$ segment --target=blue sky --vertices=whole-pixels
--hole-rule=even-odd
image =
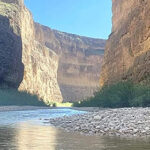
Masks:
[[[107,39],[111,31],[111,19],[112,15],[111,8],[111,0],[25,0],[25,3],[32,13],[35,21],[47,26],[52,27],[50,28],[55,29],[66,32],[85,36],[99,38]]]

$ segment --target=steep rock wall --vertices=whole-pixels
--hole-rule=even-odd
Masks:
[[[14,88],[18,88],[22,80],[23,76],[23,69],[24,69],[22,61],[22,48],[21,31],[20,29],[21,25],[20,18],[21,20],[20,12],[19,14],[20,8],[14,5],[8,4],[10,3],[5,3],[1,0],[0,1],[0,87],[3,88],[11,87]]]
[[[55,30],[53,30],[45,26],[35,23],[36,35],[36,40],[43,44],[57,53],[60,59],[59,58],[58,77],[58,82],[65,102],[66,101],[75,101],[83,99],[93,95],[93,93],[99,86],[99,76],[101,68],[100,68],[102,63],[104,51],[105,44],[105,40],[89,38],[66,33]]]
[[[23,6],[22,17],[22,31],[23,51],[23,55],[22,59],[25,67],[24,72],[24,78],[19,88],[20,90],[27,91],[33,94],[36,94],[45,101],[48,102],[52,101],[57,102],[61,102],[62,100],[61,92],[60,91],[57,80],[58,56],[53,52],[53,51],[41,44],[35,40],[35,33],[34,24],[31,13],[24,7]]]
[[[7,78],[7,83],[10,79],[11,81],[15,82],[15,86],[19,86],[19,90],[25,91],[37,95],[45,101],[47,102],[54,101],[62,101],[62,96],[58,84],[57,79],[58,57],[53,51],[41,44],[35,40],[35,35],[34,24],[31,13],[28,10],[24,5],[22,0],[1,0],[0,4],[5,5],[2,7],[0,7],[0,14],[6,16],[7,23],[3,21],[0,23],[2,27],[4,26],[3,34],[11,33],[12,38],[5,37],[4,41],[9,43],[8,48],[4,42],[4,49],[1,50],[4,55],[8,56],[9,52],[11,57],[6,57],[5,62],[6,60],[6,64],[5,71],[2,63],[0,64],[3,68],[1,69],[4,77]],[[20,72],[20,79],[14,80]],[[14,33],[18,36],[14,38],[12,35]],[[7,68],[10,75],[11,76],[7,76]],[[8,68],[9,64],[12,68]],[[8,25],[10,21],[10,28]],[[24,65],[24,70],[22,63],[22,61]],[[12,39],[15,43],[11,42]],[[15,70],[14,75],[12,72]],[[6,49],[8,51],[3,51]],[[8,24],[7,26],[4,24]]]
[[[131,79],[136,82],[142,82],[148,78],[150,74],[150,14],[150,1],[148,0],[112,0],[113,4],[113,18],[112,22],[113,22],[112,32],[107,42],[106,47],[103,64],[101,75],[100,82],[101,85],[108,84],[122,80]]]

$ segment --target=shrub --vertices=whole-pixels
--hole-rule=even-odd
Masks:
[[[69,102],[62,103],[60,102],[50,102],[46,104],[49,105],[51,107],[72,107],[73,104]]]
[[[118,82],[118,83],[107,86],[105,86],[97,92],[95,93],[93,97],[89,98],[86,100],[79,103],[75,103],[74,106],[78,106],[95,107],[114,108],[125,107],[137,107],[141,106],[143,107],[150,106],[150,88],[147,86],[139,84],[137,85],[130,81],[121,81],[123,82]]]
[[[0,89],[0,106],[16,105],[20,106],[24,105],[37,106],[46,106],[46,105],[43,101],[39,100],[37,96],[36,95],[32,95],[25,92],[20,92],[14,89],[9,89],[5,90],[7,89],[3,90],[5,89]]]

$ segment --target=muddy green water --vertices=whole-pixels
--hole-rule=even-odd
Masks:
[[[150,138],[140,139],[136,138],[132,139],[112,137],[88,136],[81,135],[76,133],[69,133],[44,124],[44,119],[52,117],[60,116],[72,114],[84,113],[76,111],[67,109],[59,110],[40,110],[28,111],[0,112],[0,150],[150,150]]]

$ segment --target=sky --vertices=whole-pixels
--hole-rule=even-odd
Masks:
[[[59,30],[65,32],[76,34],[89,37],[107,39],[109,35],[111,32],[111,25],[112,27],[111,19],[112,15],[111,6],[112,8],[111,0],[25,0],[25,3],[27,7],[32,12],[34,20],[39,23],[48,26],[53,29]]]

